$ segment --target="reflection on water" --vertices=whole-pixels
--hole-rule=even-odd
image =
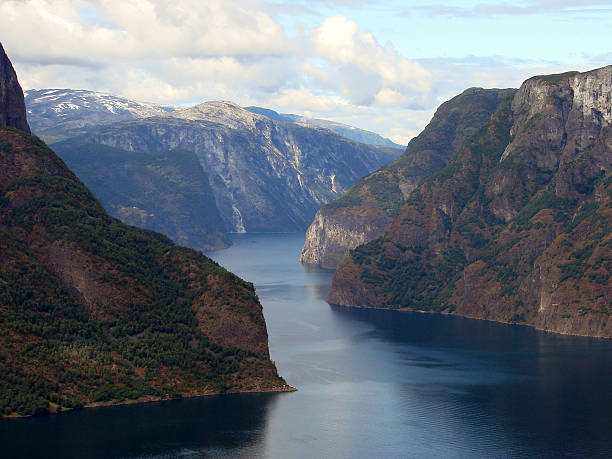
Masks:
[[[332,272],[302,267],[297,260],[304,235],[235,235],[233,248],[211,253],[218,262],[256,284],[268,327],[271,355],[285,379],[299,389],[297,393],[211,397],[148,405],[87,410],[46,418],[0,422],[0,439],[12,455],[26,457],[481,457],[612,457],[612,341],[544,334],[530,328],[426,314],[330,307],[323,301],[329,290]]]

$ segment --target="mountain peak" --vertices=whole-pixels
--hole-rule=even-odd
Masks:
[[[27,120],[23,93],[18,81],[16,73],[0,42],[0,127],[13,127],[24,131],[30,133],[30,129]]]
[[[200,121],[209,121],[217,123],[220,122],[234,128],[242,126],[254,126],[256,120],[267,120],[266,117],[252,112],[230,101],[221,100],[219,101],[208,101],[189,108],[178,110],[172,113],[171,116],[187,120]]]

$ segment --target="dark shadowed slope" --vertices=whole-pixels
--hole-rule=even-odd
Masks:
[[[9,59],[0,42],[0,127],[13,127],[21,130],[30,133],[30,129],[26,117],[24,98],[23,93],[15,72]]]

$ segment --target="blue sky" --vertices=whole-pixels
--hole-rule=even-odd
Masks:
[[[139,100],[187,105],[209,100],[228,99],[243,105],[259,105],[283,111],[337,120],[378,132],[403,144],[422,129],[440,103],[469,87],[518,87],[528,76],[572,70],[586,70],[612,63],[612,1],[525,0],[512,2],[493,0],[425,1],[297,0],[173,0],[0,0],[0,39],[13,60],[24,88],[79,88],[110,92]]]

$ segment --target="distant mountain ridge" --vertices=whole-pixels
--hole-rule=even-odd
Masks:
[[[140,102],[106,93],[87,90],[61,89],[32,89],[25,91],[25,100],[29,118],[36,128],[36,133],[50,143],[78,135],[85,127],[107,125],[122,121],[130,121],[155,116],[162,116],[184,107]],[[328,128],[350,139],[362,143],[400,149],[406,148],[375,133],[348,125],[328,120],[312,118],[293,114],[280,114],[273,110],[260,107],[243,107],[253,113],[262,115],[276,121],[299,123]]]
[[[89,91],[40,90],[28,92],[26,99],[35,132],[48,139],[64,139],[52,145],[86,181],[96,176],[96,170],[105,160],[111,177],[113,167],[125,167],[115,162],[119,156],[97,147],[102,145],[127,152],[158,154],[178,150],[192,153],[199,162],[213,192],[206,206],[220,216],[218,221],[210,226],[208,241],[223,241],[221,228],[235,232],[303,231],[319,207],[345,191],[357,178],[400,156],[400,150],[355,142],[320,126],[275,121],[244,109],[230,102],[209,102],[190,108],[175,108],[138,103]],[[177,239],[176,223],[191,212],[187,201],[177,203],[175,212],[167,205],[163,211],[142,207],[143,201],[130,198],[125,192],[120,196],[110,196],[114,191],[111,186],[102,203],[115,216],[133,224],[141,216],[145,227],[161,231],[173,237],[176,241],[198,247],[189,241],[201,240],[202,234],[189,236],[189,225],[185,225],[184,239]],[[127,181],[133,188],[133,196],[146,194],[153,197],[156,188],[167,186],[152,179],[151,170],[136,172],[135,163],[129,169],[139,177],[150,177],[146,180]],[[94,152],[101,156],[96,162],[78,161],[75,155],[79,151],[91,158]],[[174,175],[173,181],[188,182],[187,178]],[[99,190],[100,183],[87,182],[91,187]],[[124,210],[134,208],[131,216]],[[117,169],[117,176],[126,175]]]
[[[338,122],[322,119],[306,117],[301,115],[289,114],[282,114],[270,109],[254,106],[244,107],[250,111],[267,117],[273,120],[306,124],[328,128],[341,135],[355,141],[367,144],[393,148],[404,149],[405,145],[400,145],[376,133]]]
[[[175,110],[175,107],[158,104],[151,104],[138,102],[110,94],[85,90],[59,89],[42,89],[25,91],[25,102],[27,107],[28,117],[31,121],[37,134],[49,143],[53,143],[82,133],[86,128],[140,119],[152,116],[162,115]]]

